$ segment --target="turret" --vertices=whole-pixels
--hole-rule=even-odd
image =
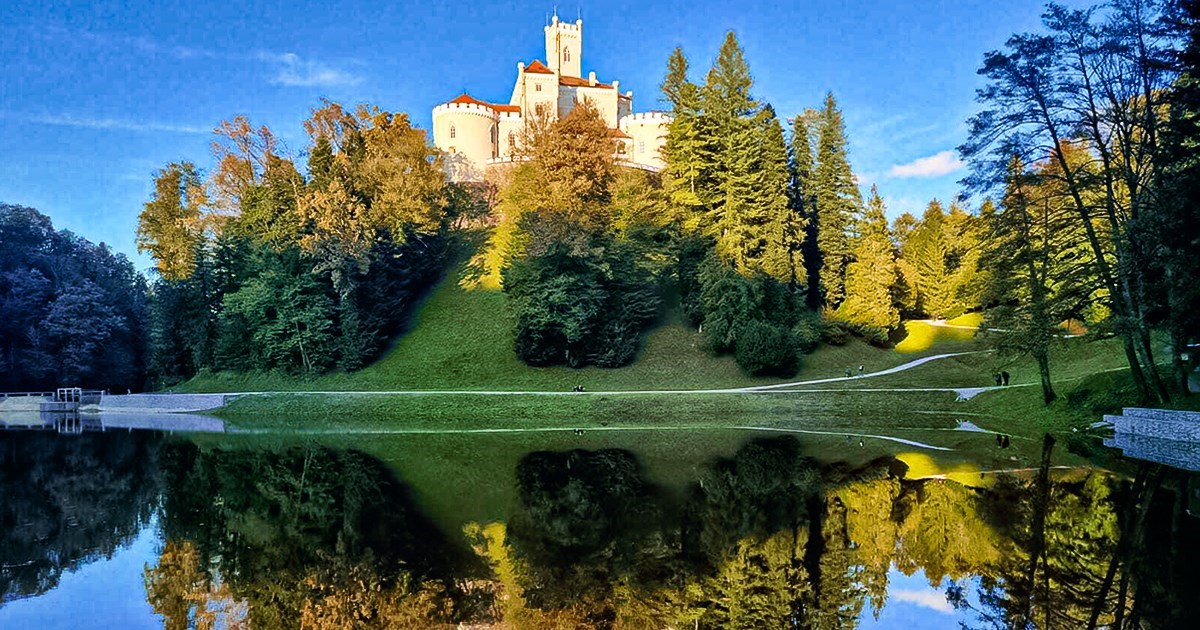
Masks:
[[[582,41],[582,19],[578,19],[575,23],[561,22],[555,14],[551,23],[545,27],[547,64],[552,71],[563,76],[581,77]]]

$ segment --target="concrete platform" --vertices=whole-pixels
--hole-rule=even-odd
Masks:
[[[224,394],[154,394],[109,395],[102,397],[97,409],[102,412],[174,413],[198,412],[220,408],[236,397],[236,395]]]

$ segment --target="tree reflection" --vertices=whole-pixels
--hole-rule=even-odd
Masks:
[[[79,438],[64,438],[54,434],[14,431],[0,436],[0,600],[41,594],[55,587],[63,571],[103,558],[108,558],[149,522],[159,494],[157,467],[160,439],[150,434],[108,433]]]
[[[189,444],[172,444],[164,455],[164,472],[168,480],[163,525],[166,542],[157,567],[146,569],[149,603],[172,624],[204,619],[213,609],[212,602],[233,599],[245,605],[245,620],[254,627],[414,627],[453,622],[451,551],[442,535],[416,507],[410,490],[377,460],[358,452],[314,447],[277,450],[204,450]]]
[[[468,528],[478,552],[490,561],[505,608],[499,616],[517,627],[843,628],[856,626],[868,602],[877,618],[887,599],[889,572],[893,567],[910,576],[920,571],[973,621],[998,627],[1084,627],[1098,605],[1097,625],[1177,626],[1188,604],[1179,600],[1181,571],[1162,571],[1195,533],[1195,518],[1182,519],[1179,500],[1149,509],[1153,475],[1145,474],[1131,484],[1099,471],[1054,480],[1049,465],[1055,441],[1046,439],[1041,469],[1031,478],[1004,476],[990,489],[977,489],[942,479],[906,480],[886,461],[855,469],[821,468],[801,455],[800,444],[791,437],[751,442],[730,458],[718,458],[703,467],[697,481],[680,502],[653,487],[631,453],[614,451],[530,454],[518,467],[520,505],[509,523]],[[1147,527],[1174,528],[1146,538]],[[1196,559],[1194,548],[1181,557]]]

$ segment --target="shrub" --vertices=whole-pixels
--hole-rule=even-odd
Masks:
[[[735,333],[735,360],[742,369],[752,375],[789,375],[795,372],[797,360],[796,344],[790,330],[781,326],[761,321],[750,321],[739,326]]]
[[[820,315],[812,311],[802,311],[792,329],[792,334],[798,351],[805,354],[810,353],[816,349],[823,337],[823,323]]]
[[[833,345],[841,346],[847,343],[852,332],[847,322],[834,318],[826,318],[822,320],[822,327],[821,336],[824,342]]]

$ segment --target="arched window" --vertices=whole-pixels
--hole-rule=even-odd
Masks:
[[[538,116],[542,116],[545,114],[545,110],[544,103],[537,103],[535,106],[535,114]]]
[[[449,137],[452,139],[456,138],[456,130],[455,126],[451,125],[449,132]]]
[[[538,92],[542,91],[542,86],[539,82],[538,84],[535,84],[535,91],[539,91]]]
[[[570,61],[570,49],[568,48],[564,48],[563,53],[563,61]]]
[[[497,126],[493,124],[490,129],[490,137],[492,148],[492,158],[496,158],[499,157],[499,150],[498,141],[499,139]]]

